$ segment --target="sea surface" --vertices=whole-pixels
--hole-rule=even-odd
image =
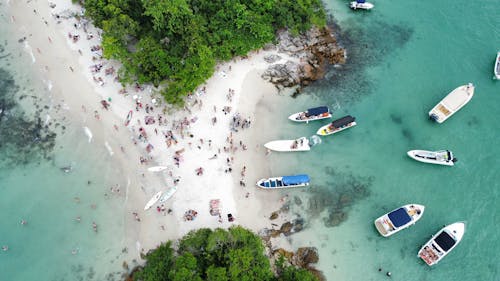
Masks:
[[[89,142],[84,130],[85,121],[71,112],[81,112],[68,107],[66,103],[52,95],[50,82],[39,77],[35,69],[28,40],[23,42],[12,30],[5,6],[0,6],[0,247],[7,246],[7,251],[0,250],[0,281],[53,280],[122,280],[123,260],[133,267],[133,258],[129,256],[127,245],[134,245],[126,234],[125,205],[126,197],[110,194],[110,187],[120,184],[124,191],[128,182],[119,179],[123,173],[120,166],[113,162],[104,146],[95,131],[93,141]],[[93,221],[97,226],[97,233],[93,228]]]
[[[320,254],[319,268],[331,280],[500,280],[500,209],[498,205],[500,198],[500,122],[500,81],[492,80],[494,59],[500,48],[500,19],[497,1],[400,1],[374,0],[375,8],[370,12],[349,10],[348,1],[328,0],[326,5],[336,24],[340,42],[347,50],[347,65],[332,68],[324,80],[307,89],[307,95],[298,98],[291,111],[324,104],[337,108],[333,115],[336,119],[348,114],[356,117],[357,126],[332,136],[322,138],[322,143],[307,153],[296,156],[273,155],[276,173],[305,172],[311,175],[313,192],[290,192],[292,210],[304,218],[308,226],[304,232],[289,236],[295,247],[306,245],[317,246]],[[430,268],[416,256],[420,247],[443,226],[458,221],[466,221],[466,233],[461,243],[436,266]],[[389,238],[380,237],[373,224],[374,219],[408,202],[426,205],[425,215],[416,225]],[[477,87],[470,103],[443,124],[432,123],[428,118],[428,111],[453,89],[470,81]],[[407,157],[406,152],[413,149],[451,149],[459,160],[454,167],[423,164]],[[327,121],[306,124],[284,123],[283,137],[291,131],[296,134],[310,136]],[[294,167],[279,167],[278,163],[292,156],[300,163]],[[392,274],[391,279],[385,275],[389,270]]]
[[[291,211],[306,219],[306,230],[289,237],[294,246],[317,246],[320,254],[319,268],[331,280],[454,280],[500,280],[500,209],[497,204],[500,199],[500,145],[500,106],[500,81],[491,80],[495,54],[500,48],[500,20],[497,0],[471,1],[462,0],[422,1],[374,1],[375,8],[369,12],[348,10],[348,1],[327,0],[327,6],[339,33],[339,41],[347,50],[347,64],[331,69],[324,80],[313,85],[289,107],[290,113],[309,107],[326,104],[335,109],[334,118],[349,114],[357,118],[357,126],[333,136],[325,137],[310,152],[298,154],[272,154],[273,172],[277,174],[308,173],[312,179],[312,191],[286,191],[290,196]],[[123,260],[127,260],[127,234],[123,215],[125,198],[111,198],[104,196],[121,170],[110,161],[104,146],[93,147],[84,136],[82,121],[68,113],[62,102],[51,99],[48,83],[43,83],[31,69],[31,55],[10,31],[4,6],[0,6],[0,194],[0,245],[8,245],[9,251],[0,251],[0,280],[120,280]],[[437,266],[430,268],[417,258],[417,251],[442,225],[465,220],[468,226],[463,241]],[[389,238],[383,238],[374,230],[373,219],[408,202],[426,205],[425,215],[416,225]],[[428,111],[452,89],[469,82],[476,84],[475,96],[469,104],[443,124],[432,123],[427,116]],[[459,160],[453,168],[418,163],[408,158],[405,152],[412,149],[451,149]],[[278,111],[275,121],[285,136],[312,136],[326,121],[296,124],[287,121],[286,114]],[[92,222],[98,223],[98,234],[93,231]],[[67,174],[61,168],[70,166],[72,170]],[[385,275],[388,270],[393,274],[390,279]]]

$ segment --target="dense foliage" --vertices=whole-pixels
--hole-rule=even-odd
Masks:
[[[86,15],[90,17],[98,27],[103,28],[103,45],[105,57],[119,60],[124,64],[119,74],[123,82],[131,82],[136,80],[140,83],[149,82],[158,85],[165,81],[167,86],[164,95],[169,103],[181,102],[183,96],[192,91],[212,75],[217,60],[227,60],[235,56],[244,55],[251,50],[260,48],[274,39],[276,30],[286,27],[295,33],[308,29],[313,25],[324,26],[326,21],[325,13],[321,0],[81,0],[86,8]]]
[[[294,280],[309,281],[317,280],[310,272],[290,266],[286,268],[281,261],[278,265],[282,273],[278,278],[273,275],[268,258],[264,254],[264,247],[261,239],[250,231],[240,227],[233,227],[228,230],[220,229],[213,230],[209,229],[201,229],[197,231],[192,231],[179,241],[178,251],[174,251],[170,242],[163,244],[146,256],[146,264],[144,268],[133,275],[135,281],[175,281],[188,280],[227,281],[231,280],[246,281],[290,281]]]

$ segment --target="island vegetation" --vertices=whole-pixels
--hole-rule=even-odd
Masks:
[[[171,241],[163,244],[151,251],[145,256],[146,264],[133,272],[130,278],[136,281],[182,281],[186,280],[197,281],[227,281],[231,280],[246,281],[293,281],[297,280],[306,281],[314,281],[318,280],[313,274],[305,269],[285,265],[283,257],[276,261],[273,273],[269,259],[266,257],[263,242],[260,237],[248,230],[238,226],[229,228],[228,230],[220,229],[211,230],[206,228],[190,232],[176,243],[175,250]]]
[[[94,24],[103,30],[102,36],[103,54],[105,58],[119,60],[123,65],[118,74],[123,83],[144,83],[149,82],[157,86],[163,85],[162,94],[170,104],[182,104],[184,96],[193,91],[213,74],[216,62],[228,60],[236,56],[245,56],[249,51],[261,48],[267,43],[274,41],[277,30],[287,28],[294,34],[307,30],[314,25],[322,27],[326,25],[326,16],[321,0],[80,0],[86,11],[86,16],[93,20]]]

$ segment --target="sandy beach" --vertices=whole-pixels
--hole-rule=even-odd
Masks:
[[[273,85],[263,80],[259,75],[270,65],[262,58],[277,51],[263,51],[219,65],[211,78],[186,100],[186,106],[182,109],[176,109],[163,103],[162,98],[152,86],[148,85],[123,88],[115,78],[119,63],[101,59],[99,31],[89,23],[77,20],[70,15],[83,13],[80,7],[63,0],[8,1],[11,19],[16,28],[22,51],[30,53],[33,63],[41,79],[47,83],[54,101],[65,105],[68,110],[67,115],[84,124],[81,131],[82,137],[97,146],[105,146],[113,160],[127,172],[123,179],[129,183],[126,190],[110,190],[125,194],[128,213],[122,214],[127,222],[127,230],[138,251],[147,251],[165,240],[178,238],[191,230],[203,227],[227,227],[237,224],[250,228],[256,232],[265,227],[272,228],[269,216],[271,212],[279,209],[283,202],[279,193],[258,190],[254,184],[260,178],[270,176],[271,171],[258,132],[269,129],[272,124],[265,119],[265,112],[270,114],[274,111],[267,105],[284,99]],[[144,210],[145,203],[159,191],[167,192],[173,188],[177,189],[172,197],[163,203],[155,203],[150,210]],[[220,216],[210,210],[210,201],[218,203]],[[151,172],[146,169],[155,166],[166,167],[162,172]],[[129,112],[133,112],[130,122],[126,127],[125,121]],[[236,219],[232,222],[228,220],[228,213]]]

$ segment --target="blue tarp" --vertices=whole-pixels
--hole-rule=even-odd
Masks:
[[[284,185],[296,185],[306,183],[308,183],[310,180],[308,175],[296,175],[292,176],[284,176],[282,177],[282,181]]]
[[[318,115],[329,112],[329,110],[327,106],[322,106],[320,107],[312,108],[307,110],[306,116],[311,116]]]
[[[408,214],[405,208],[400,208],[388,214],[388,216],[391,221],[395,227],[400,227],[411,221],[411,217]]]
[[[357,0],[357,3],[364,3],[367,1],[365,0]]]

